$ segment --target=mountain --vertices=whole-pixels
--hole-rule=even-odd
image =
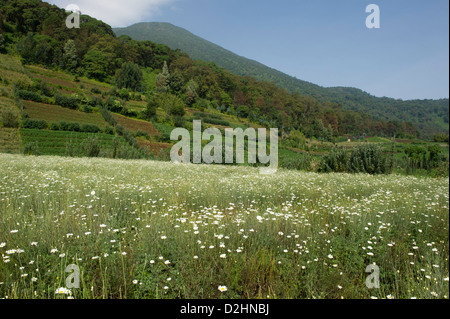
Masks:
[[[293,93],[298,93],[312,97],[323,103],[337,103],[342,105],[344,109],[367,113],[372,116],[375,120],[411,123],[418,128],[422,136],[429,137],[435,134],[449,132],[449,99],[433,100],[399,100],[385,97],[381,98],[373,96],[357,88],[338,87],[326,88],[293,77],[255,61],[238,55],[202,38],[197,36],[186,30],[168,23],[149,22],[151,23],[140,23],[124,28],[113,29],[117,36],[126,35],[136,40],[143,41],[147,40],[166,45],[173,49],[178,49],[186,53],[193,59],[214,63],[237,75],[244,76],[250,76],[258,80],[271,82]]]

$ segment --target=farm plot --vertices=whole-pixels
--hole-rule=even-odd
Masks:
[[[24,101],[25,110],[30,118],[40,120],[44,120],[49,123],[58,123],[64,121],[68,123],[72,122],[76,122],[80,124],[91,124],[96,125],[100,128],[103,129],[108,125],[105,121],[102,116],[96,113],[86,113],[61,107],[62,106],[39,103],[30,101]]]

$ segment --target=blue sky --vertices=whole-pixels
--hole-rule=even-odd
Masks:
[[[293,76],[323,86],[346,86],[359,88],[374,95],[405,99],[449,98],[449,0],[443,0],[288,0],[225,0],[99,0],[95,1],[85,0],[54,0],[49,2],[65,7],[70,3],[78,4],[82,12],[95,16],[115,27],[120,27],[144,21],[170,22],[242,56],[255,60]],[[379,5],[381,12],[381,29],[368,29],[365,24],[366,18],[369,14],[365,12],[366,6],[373,3]]]

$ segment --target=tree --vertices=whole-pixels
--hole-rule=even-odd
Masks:
[[[194,80],[190,80],[186,88],[186,103],[188,106],[192,106],[196,101],[198,97],[197,88],[198,90],[198,85]]]
[[[156,100],[154,97],[150,97],[148,101],[146,109],[143,111],[142,116],[145,120],[151,120],[155,118],[157,113],[157,109],[158,105]]]
[[[184,84],[184,80],[182,75],[178,72],[175,72],[170,75],[168,79],[169,86],[171,93],[177,94],[180,93],[183,88]]]
[[[178,97],[172,94],[168,93],[162,93],[157,95],[156,100],[158,105],[164,109],[168,115],[173,116],[179,116],[181,117],[185,115],[185,108],[184,110],[185,105],[183,101]]]
[[[96,79],[100,81],[104,81],[107,76],[107,63],[104,56],[100,51],[91,49],[87,52],[83,59],[83,63],[82,63],[85,75],[92,78]]]
[[[226,106],[228,108],[233,106],[233,102],[231,98],[226,92],[222,92],[221,95],[221,101],[222,105]]]
[[[140,90],[142,87],[142,83],[143,74],[139,66],[132,62],[125,62],[122,66],[116,73],[115,81],[118,88],[124,88],[136,91]]]
[[[2,114],[1,112],[2,118],[2,122],[4,127],[9,128],[16,128],[19,126],[18,117],[16,113],[14,113],[12,109],[8,108],[4,108]]]
[[[156,91],[160,93],[164,93],[168,92],[169,88],[169,79],[170,75],[166,61],[164,61],[164,65],[162,71],[162,73],[158,74],[156,78]]]
[[[67,70],[71,72],[75,71],[78,65],[78,60],[77,49],[75,43],[75,41],[69,39],[66,43],[64,47],[63,59],[64,67]]]

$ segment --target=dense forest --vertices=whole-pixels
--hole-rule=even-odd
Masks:
[[[361,136],[414,137],[419,134],[418,128],[408,122],[392,121],[377,119],[359,109],[351,110],[344,109],[342,103],[328,102],[298,93],[292,93],[269,82],[259,81],[252,77],[235,75],[213,63],[195,61],[186,54],[163,45],[147,41],[136,41],[127,36],[116,37],[110,26],[89,16],[81,15],[81,29],[68,29],[65,24],[67,13],[62,9],[39,0],[8,0],[0,2],[0,53],[19,54],[24,64],[36,64],[69,72],[75,76],[84,76],[116,85],[118,89],[124,87],[146,95],[149,102],[149,118],[152,114],[152,104],[171,103],[173,117],[184,116],[183,107],[195,107],[201,110],[211,108],[246,119],[265,127],[278,127],[282,136],[288,136],[293,133],[325,140],[331,140],[335,137],[344,135]],[[159,74],[153,87],[143,80],[147,69]],[[134,74],[130,80],[130,74]]]

